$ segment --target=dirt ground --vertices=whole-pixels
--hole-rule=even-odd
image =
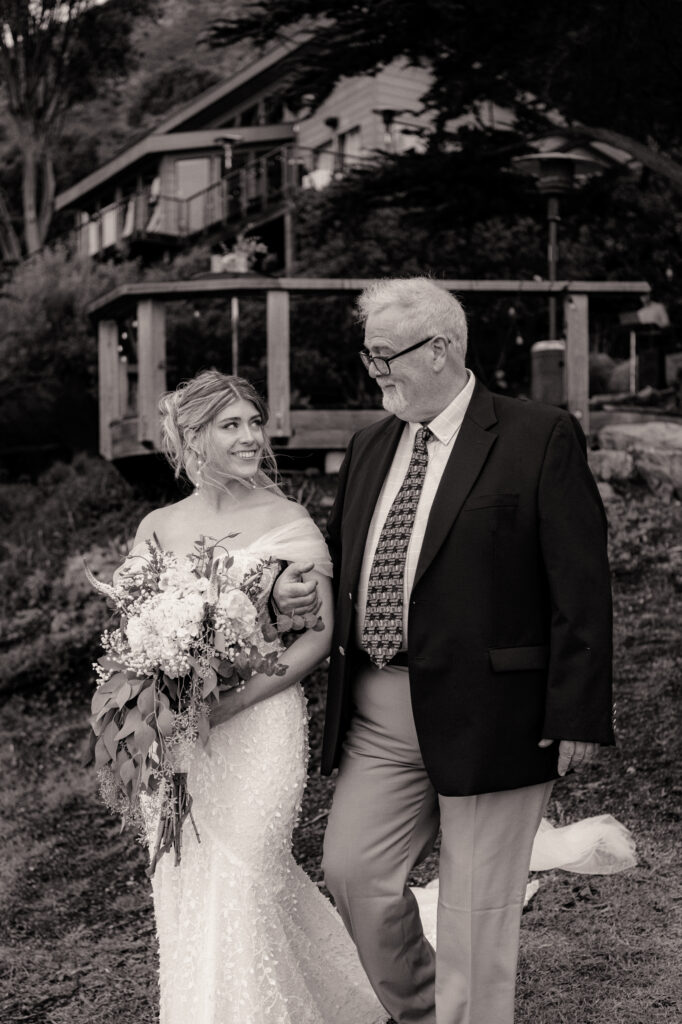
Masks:
[[[682,518],[680,505],[663,505],[640,493],[610,504],[616,623],[615,646],[619,746],[605,751],[587,773],[557,783],[548,816],[558,825],[601,812],[613,814],[632,830],[637,842],[639,865],[619,876],[587,877],[559,871],[539,874],[540,888],[524,914],[517,999],[518,1024],[674,1024],[682,1019],[682,879],[680,869],[681,776],[680,683],[682,660],[682,579],[678,571]],[[156,950],[153,915],[144,852],[99,803],[92,771],[81,768],[92,682],[86,679],[40,680],[5,698],[0,717],[0,797],[2,869],[0,873],[0,1021],[12,1024],[154,1024],[157,1012]],[[321,842],[333,784],[317,773],[325,680],[319,672],[307,685],[311,715],[311,776],[295,841],[295,856],[313,878],[319,881]],[[415,880],[425,882],[437,872],[435,853],[420,867]]]

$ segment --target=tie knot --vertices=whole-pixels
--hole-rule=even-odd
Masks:
[[[430,438],[434,436],[429,427],[427,426],[421,426],[415,435],[414,448],[418,450],[426,451],[426,446]]]

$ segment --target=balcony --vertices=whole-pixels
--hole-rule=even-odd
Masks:
[[[93,256],[120,248],[133,241],[146,241],[171,246],[220,224],[230,225],[237,229],[248,221],[266,221],[282,213],[288,200],[299,189],[321,189],[352,167],[372,165],[374,158],[325,151],[322,167],[319,152],[287,143],[262,154],[249,153],[241,156],[242,163],[229,171],[217,182],[193,195],[183,198],[156,193],[153,185],[106,206],[94,214],[85,214],[74,234],[74,244],[79,254]]]

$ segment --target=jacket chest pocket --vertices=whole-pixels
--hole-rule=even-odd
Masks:
[[[496,493],[494,494],[485,494],[477,495],[469,499],[462,507],[462,513],[481,511],[491,511],[507,509],[512,510],[517,509],[519,502],[519,493]]]

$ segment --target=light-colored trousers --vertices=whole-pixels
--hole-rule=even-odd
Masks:
[[[513,1024],[515,986],[521,916],[533,840],[549,798],[553,783],[476,796],[446,797],[437,794],[423,766],[412,713],[407,668],[364,669],[355,683],[355,712],[345,744],[325,841],[323,865],[325,879],[346,926],[356,944],[364,968],[384,1008],[400,1024]],[[407,886],[408,872],[430,851],[441,822],[441,835],[436,953],[424,937],[416,901]],[[494,758],[494,749],[481,754]]]

